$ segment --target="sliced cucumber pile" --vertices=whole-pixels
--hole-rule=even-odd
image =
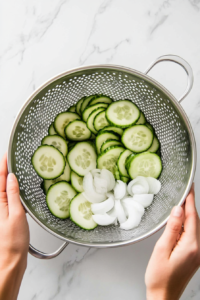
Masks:
[[[84,198],[83,191],[83,178],[88,172],[97,168],[102,169],[106,169],[112,172],[116,180],[121,180],[126,183],[140,175],[144,176],[157,178],[160,174],[162,169],[160,146],[158,139],[151,124],[147,122],[145,116],[133,102],[129,100],[123,100],[113,101],[109,96],[96,94],[82,97],[76,104],[68,108],[68,110],[58,114],[48,128],[48,135],[42,139],[41,144],[32,156],[32,165],[36,172],[43,180],[41,185],[46,195],[47,204],[52,214],[61,219],[69,217],[69,204],[70,206],[70,217],[77,225],[88,230],[95,228],[97,225],[93,220],[89,202]]]

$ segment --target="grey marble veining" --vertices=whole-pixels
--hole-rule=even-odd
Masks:
[[[151,0],[147,1],[117,0],[56,0],[30,1],[16,0],[0,1],[0,99],[1,103],[0,118],[1,140],[0,157],[6,151],[10,131],[15,118],[20,108],[29,95],[44,82],[53,76],[68,69],[83,65],[99,63],[107,63],[121,65],[144,71],[155,58],[165,54],[176,54],[187,60],[192,65],[195,81],[191,92],[182,104],[191,122],[195,134],[198,152],[200,148],[200,91],[199,87],[200,77],[200,0]],[[53,260],[47,261],[41,261],[29,256],[28,265],[20,291],[19,300],[74,300],[80,298],[86,300],[102,300],[128,298],[140,300],[145,299],[144,273],[155,243],[162,231],[137,244],[121,248],[100,250],[69,245],[61,255]],[[180,67],[172,64],[163,63],[155,67],[149,74],[169,89],[178,98],[186,87],[186,76]],[[57,248],[62,242],[52,236],[39,227],[32,219],[29,218],[31,237],[31,243],[43,251],[51,252]],[[200,298],[200,272],[198,271],[190,282],[181,299],[186,300],[192,299],[196,300]],[[200,213],[200,187],[196,183],[196,192],[197,208]],[[200,181],[200,166],[198,161],[195,182]]]

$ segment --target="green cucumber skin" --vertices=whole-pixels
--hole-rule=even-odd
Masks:
[[[133,159],[131,158],[137,154],[133,153],[131,154],[127,157],[127,158],[125,162],[125,167],[127,171],[128,174],[128,168],[127,170],[130,160]]]
[[[76,112],[80,117],[81,115],[81,106],[83,101],[85,100],[86,96],[83,96],[81,99],[80,98],[76,104]]]
[[[91,105],[93,105],[92,102],[97,99],[103,97],[105,97],[111,100],[111,102],[109,103],[105,102],[101,102],[100,100],[100,102],[96,102],[95,104],[100,103],[107,103],[108,105],[113,102],[113,99],[108,96],[101,94],[100,94],[95,97],[97,98],[91,99],[92,100],[88,103],[89,107]]]
[[[160,143],[156,135],[154,135],[154,138],[151,146],[149,147],[151,148],[148,148],[147,152],[148,150],[148,152],[157,153],[157,152],[160,148]],[[153,150],[155,151],[150,151],[153,145],[155,137],[157,140],[158,144],[156,149]]]
[[[48,135],[53,136],[53,135],[57,135],[57,134],[54,127],[53,123],[52,122],[48,129]],[[52,126],[55,132],[55,133],[52,134],[50,130],[51,130],[51,126]]]
[[[88,109],[94,108],[90,113],[88,116],[89,117],[92,112],[96,109],[98,108],[102,108],[106,109],[108,106],[108,104],[104,103],[96,103],[96,104],[89,106],[86,107],[82,113],[82,120],[85,122],[87,122],[87,120],[85,116],[86,113]]]
[[[117,134],[112,132],[106,131],[102,131],[104,132],[99,132],[97,136],[96,137],[95,144],[97,153],[98,154],[102,153],[100,151],[100,149],[98,152],[97,149],[99,148],[98,145],[97,144],[98,140],[98,136],[100,136],[102,134],[107,133],[111,133],[115,136],[116,136],[117,139],[116,140],[120,141],[121,137]],[[108,138],[111,139],[111,138],[114,139],[113,137]],[[101,146],[100,148],[101,150]]]
[[[99,132],[94,128],[94,124],[92,129],[91,127],[90,129],[89,124],[89,120],[90,122],[89,118],[92,117],[92,114],[95,113],[101,112],[105,110],[105,108],[98,107],[98,108],[93,111],[92,111],[87,120],[86,124],[88,128],[92,133],[94,135],[95,135]],[[93,120],[92,124],[94,122],[94,118]]]
[[[145,125],[146,121],[146,119],[143,112],[141,110],[140,113],[140,117],[136,123],[136,125]],[[143,120],[140,120],[141,119]]]
[[[107,149],[109,147],[111,146],[109,146],[103,150],[102,151],[103,144],[104,146],[107,142],[111,142],[111,141],[116,143],[117,146],[122,146],[122,143],[121,142],[117,140],[116,140],[111,139],[107,140],[104,142],[103,143],[100,150],[100,153]],[[114,146],[113,144],[112,146]]]
[[[114,134],[118,134],[118,135],[122,136],[123,132],[123,129],[122,128],[111,125],[112,126],[107,126],[100,130],[99,133],[104,131],[108,131],[114,133]],[[114,129],[109,127],[115,127],[116,129],[121,130],[121,133],[118,132],[113,130]]]
[[[55,185],[62,182],[68,183],[69,186],[73,189],[74,189],[68,182],[64,181],[60,181],[50,186],[47,193],[46,198],[46,203],[48,208],[52,215],[54,215],[56,218],[64,220],[65,219],[69,218],[70,214],[70,204],[69,206],[69,215],[67,217],[63,217],[63,218],[57,216],[53,213],[48,204],[47,198],[48,196],[48,194],[51,188]],[[76,197],[77,194],[76,195],[71,199],[70,203],[72,203],[71,202],[74,197]],[[75,189],[74,191],[77,193],[76,191]]]
[[[110,120],[107,112],[109,107],[108,105],[108,108],[106,110],[106,117],[109,123],[114,126],[120,128],[125,128],[123,129],[127,128],[131,127],[131,126],[136,124],[136,123],[139,119],[140,118],[140,114],[141,114],[139,109],[137,105],[130,100],[128,99],[123,99],[130,102],[135,105],[138,109],[139,111],[139,115],[137,119],[132,123],[128,125],[118,125],[114,123]],[[122,100],[119,100],[112,102],[115,103],[119,101],[124,101]]]
[[[132,180],[132,178],[130,172],[130,166],[133,160],[142,154],[143,155],[147,154],[151,154],[156,156],[158,157],[160,161],[161,169],[159,174],[156,178],[156,179],[159,178],[160,175],[162,171],[163,166],[162,168],[162,162],[160,157],[156,153],[148,152],[142,152],[144,153],[139,153],[135,155],[130,158],[128,157],[129,158],[126,164],[126,168],[129,175]]]
[[[95,227],[88,229],[89,228],[85,228],[76,223],[76,221],[74,221],[71,215],[71,208],[72,200],[73,202],[75,198],[80,194],[82,193],[78,193],[71,199],[69,209],[69,216],[70,220],[80,228],[85,229],[83,230],[88,230],[89,231],[95,229],[98,225],[98,223]]]
[[[35,151],[31,158],[31,163],[35,171],[40,178],[48,180],[51,179],[55,179],[59,177],[63,174],[65,168],[66,162],[65,163],[65,158],[61,152],[56,148],[54,146],[46,145],[42,145],[38,147]],[[57,150],[58,151],[59,151],[63,158],[64,164],[64,166],[61,173],[60,172],[59,176],[53,178],[49,178],[41,177],[41,176],[35,169],[33,162],[34,155],[36,151],[40,148],[42,147],[51,147]]]
[[[147,126],[154,134],[154,129],[152,125],[150,123],[147,122],[143,125]]]
[[[137,154],[144,152],[145,152],[152,146],[154,135],[152,131],[145,125],[139,124],[140,125],[134,124],[135,125],[131,126],[128,128],[125,129],[121,138],[121,141],[125,148],[135,153],[139,153]],[[125,136],[126,132],[127,131],[131,128],[130,127],[134,127],[132,126],[146,126],[150,131],[152,135],[152,140],[150,146],[149,146],[145,149],[143,149],[143,150],[139,152],[140,151],[134,151],[127,146],[125,144],[123,140],[124,136]]]
[[[120,180],[126,183],[128,183],[130,181],[130,177],[120,176]]]
[[[80,111],[82,116],[84,110],[87,108],[90,101],[98,97],[98,95],[97,94],[93,94],[95,95],[86,96],[81,105]],[[90,97],[92,97],[85,107],[83,109],[84,104],[85,100],[86,102],[88,97],[89,98]]]
[[[120,170],[119,164],[119,160],[123,153],[127,150],[131,151],[128,149],[125,150],[125,151],[121,153],[118,159],[117,164],[119,171],[121,177],[127,177],[128,179],[129,176],[123,174]],[[136,155],[133,153],[132,153],[128,155],[125,161],[125,170],[126,168],[126,162],[128,158],[132,155]]]

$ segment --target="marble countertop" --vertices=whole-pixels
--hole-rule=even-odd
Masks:
[[[148,1],[114,0],[44,0],[40,1],[8,0],[0,2],[0,94],[0,134],[1,140],[0,157],[7,150],[9,134],[14,120],[20,108],[29,95],[44,82],[53,76],[66,70],[79,66],[97,63],[105,63],[122,65],[142,71],[146,69],[150,63],[160,56],[166,54],[175,54],[181,56],[191,64],[194,74],[194,87],[182,104],[191,122],[195,134],[198,151],[200,147],[200,137],[198,133],[200,129],[200,91],[199,87],[200,75],[200,0],[152,0]],[[129,246],[120,248],[100,250],[69,245],[59,257],[49,261],[41,261],[29,255],[28,260],[28,265],[19,294],[19,300],[71,300],[80,299],[89,300],[102,300],[127,298],[141,300],[145,299],[145,291],[144,276],[146,267],[154,246],[162,231],[139,243]],[[180,67],[171,63],[161,63],[149,74],[165,86],[178,98],[186,87],[186,76]],[[50,252],[56,249],[62,242],[45,231],[28,216],[31,236],[31,243],[40,250]],[[200,271],[198,271],[190,282],[181,299],[186,300],[190,299],[197,300],[200,296]],[[197,206],[200,214],[200,186],[196,184],[196,194]],[[195,182],[200,181],[200,166],[198,161]]]

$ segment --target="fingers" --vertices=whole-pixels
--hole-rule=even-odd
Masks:
[[[194,183],[191,189],[187,197],[186,196],[185,209],[185,216],[184,231],[189,234],[190,237],[196,236],[197,229],[198,225],[199,219],[195,204]]]
[[[10,173],[8,176],[7,181],[7,193],[9,212],[9,216],[17,215],[23,212],[24,212],[23,207],[20,200],[19,193],[19,187],[18,182],[14,174]]]
[[[157,249],[160,251],[162,251],[162,255],[163,255],[168,258],[169,258],[173,249],[177,242],[177,238],[180,232],[182,227],[184,214],[183,209],[182,207],[176,206],[172,209],[170,216],[170,217],[168,221],[164,232],[159,240],[158,239],[157,245]]]
[[[7,200],[6,187],[7,171],[7,154],[4,154],[3,158],[0,163],[0,218],[7,217],[8,215],[8,204]]]

